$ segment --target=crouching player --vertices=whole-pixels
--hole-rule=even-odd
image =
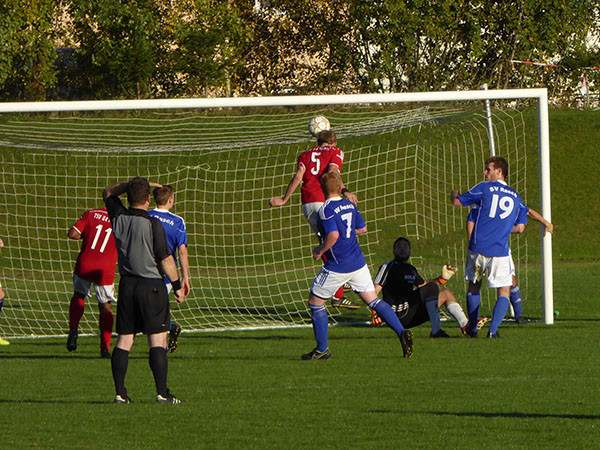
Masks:
[[[415,267],[407,262],[411,254],[410,242],[405,237],[400,237],[395,242],[393,247],[394,259],[385,263],[380,267],[374,282],[377,295],[383,290],[383,300],[392,306],[404,328],[412,328],[429,321],[431,325],[430,338],[446,338],[450,336],[441,328],[440,313],[440,307],[444,306],[448,312],[456,321],[464,334],[468,320],[462,308],[451,291],[447,289],[440,291],[439,286],[444,284],[455,274],[456,270],[453,266],[443,265],[441,276],[436,279],[424,280]],[[373,317],[373,326],[381,325],[381,318],[374,312]]]
[[[319,212],[319,222],[324,240],[321,245],[313,249],[312,259],[319,260],[325,253],[326,262],[315,278],[310,290],[309,304],[316,343],[316,348],[302,356],[302,360],[326,359],[332,356],[328,344],[328,317],[325,305],[328,299],[332,297],[338,288],[346,283],[354,290],[364,303],[377,313],[396,333],[400,340],[405,358],[411,357],[414,349],[412,332],[403,327],[390,305],[380,300],[377,296],[365,258],[355,237],[366,232],[367,228],[362,217],[355,204],[341,197],[342,183],[340,175],[336,172],[328,172],[321,177],[321,184],[326,200]]]

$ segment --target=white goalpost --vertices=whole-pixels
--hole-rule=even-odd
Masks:
[[[309,255],[316,241],[302,215],[298,192],[285,207],[269,208],[268,199],[282,194],[295,170],[297,156],[315,143],[305,128],[311,116],[326,115],[346,156],[342,172],[343,181],[356,195],[370,232],[359,239],[372,273],[391,256],[390,246],[400,234],[414,241],[412,262],[428,277],[434,277],[445,262],[456,262],[461,270],[449,285],[463,304],[466,286],[462,279],[466,246],[465,221],[467,210],[450,206],[450,189],[465,190],[482,180],[483,163],[490,153],[490,145],[510,162],[509,182],[527,202],[551,222],[547,89],[236,98],[8,103],[0,104],[0,156],[2,181],[0,188],[4,206],[0,235],[6,245],[0,252],[0,280],[7,296],[0,319],[2,337],[59,336],[67,332],[69,302],[72,292],[72,272],[80,243],[67,241],[66,232],[85,210],[103,206],[101,196],[104,186],[138,176],[173,186],[176,195],[174,212],[184,218],[188,231],[192,292],[185,304],[171,307],[174,319],[189,331],[307,326],[310,322],[306,304],[310,282],[320,267]],[[529,315],[540,315],[544,324],[553,324],[551,234],[533,238],[531,230],[511,238],[511,247]],[[349,312],[330,310],[332,320],[341,323],[365,322],[371,317],[365,309]],[[80,332],[95,333],[98,327],[95,300],[88,298]],[[487,113],[481,105],[486,102],[528,101],[536,108],[503,107]],[[487,131],[493,115],[494,134]],[[541,312],[535,301],[541,299]]]

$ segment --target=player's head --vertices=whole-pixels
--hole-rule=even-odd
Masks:
[[[337,139],[335,134],[333,130],[324,130],[320,132],[319,132],[317,136],[317,145],[321,146],[322,144],[334,145],[337,143]]]
[[[401,262],[406,262],[410,258],[411,252],[410,242],[404,237],[400,237],[394,242],[393,251],[395,259]]]
[[[508,176],[508,164],[506,160],[502,157],[494,156],[486,159],[485,164],[486,165],[484,173],[487,181],[505,180]]]
[[[342,182],[341,177],[338,172],[332,171],[333,172],[328,172],[322,175],[321,180],[321,187],[326,197],[333,195],[340,195],[342,187]]]
[[[127,191],[127,198],[129,203],[131,207],[139,206],[143,205],[150,200],[150,186],[148,180],[144,178],[140,177],[136,177],[129,181]]]
[[[156,187],[153,192],[153,196],[157,206],[165,207],[168,206],[171,199],[174,199],[173,188],[169,185],[164,185],[161,187]]]

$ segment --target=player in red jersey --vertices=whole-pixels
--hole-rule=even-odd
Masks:
[[[320,238],[320,234],[318,226],[318,212],[325,201],[325,197],[321,187],[320,177],[325,173],[333,171],[340,173],[344,158],[344,154],[337,146],[337,139],[335,133],[331,130],[320,131],[317,137],[317,147],[311,148],[300,154],[298,158],[297,171],[290,181],[283,197],[275,197],[270,199],[270,206],[284,206],[300,184],[301,186],[301,199],[303,212],[314,233]],[[334,295],[332,299],[332,305],[336,307],[344,307],[352,309],[361,308],[355,305],[343,296],[343,285]],[[357,203],[357,196],[350,192],[342,185],[342,194],[353,203]]]
[[[74,351],[77,347],[78,326],[83,314],[86,296],[91,297],[90,288],[93,283],[99,308],[100,346],[102,358],[110,358],[110,344],[113,326],[112,302],[116,301],[114,287],[115,266],[117,259],[117,253],[110,220],[106,208],[101,209],[93,209],[86,211],[68,232],[68,239],[82,240],[81,249],[76,262],[73,278],[74,295],[71,299],[69,311],[69,333],[66,346],[69,351]]]

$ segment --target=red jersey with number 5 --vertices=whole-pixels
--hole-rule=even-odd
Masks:
[[[301,190],[301,198],[302,204],[317,202],[325,202],[325,197],[322,191],[320,183],[320,179],[323,174],[327,172],[330,165],[335,165],[340,172],[344,158],[343,152],[336,147],[325,145],[309,149],[303,152],[298,158],[298,167],[302,166],[305,168]]]
[[[101,209],[94,209],[86,211],[83,215],[72,227],[81,234],[82,240],[81,249],[77,259],[74,271],[75,275],[81,278],[99,285],[110,285],[114,283],[115,269],[117,258],[117,253],[111,223],[106,208]]]

